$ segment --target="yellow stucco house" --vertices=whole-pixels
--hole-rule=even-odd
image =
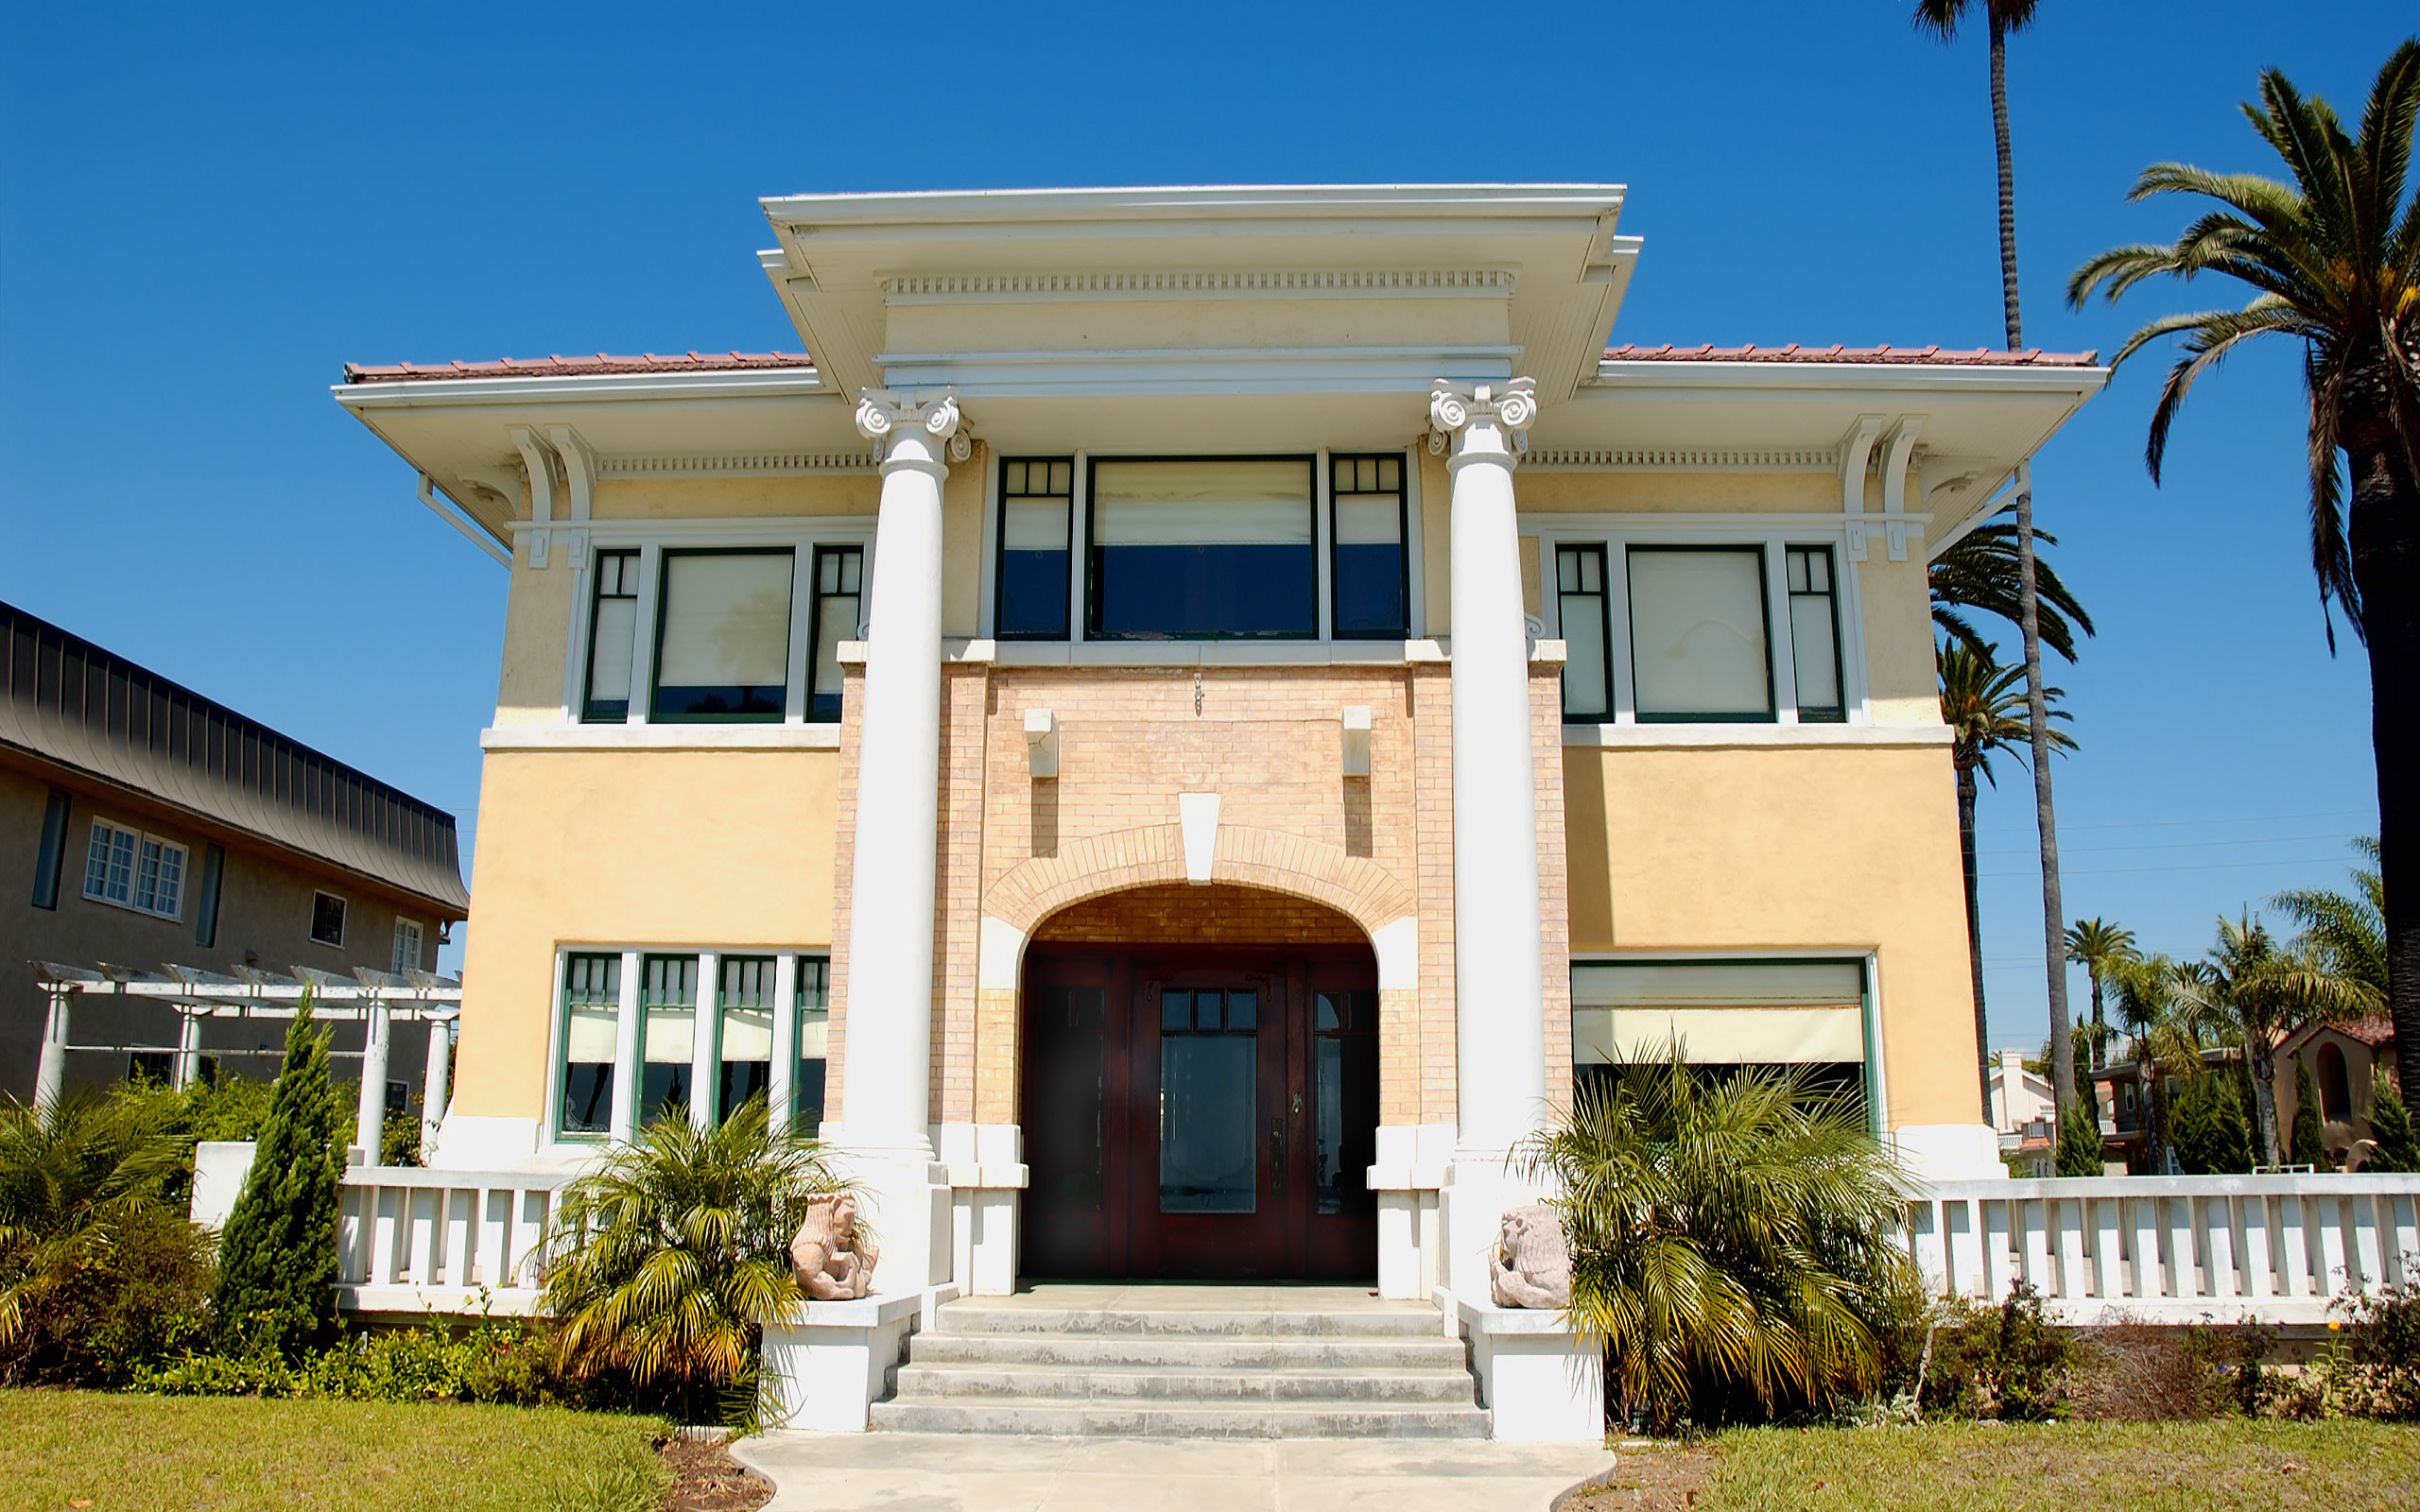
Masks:
[[[2107,376],[2089,355],[1889,348],[1607,349],[1641,244],[1616,232],[1619,187],[1506,185],[941,193],[769,198],[762,268],[805,351],[350,368],[336,398],[422,474],[422,498],[510,562],[510,612],[482,782],[456,1089],[432,1163],[481,1170],[577,1157],[676,1106],[711,1120],[756,1091],[841,1151],[885,1236],[884,1285],[1004,1292],[1025,1278],[1374,1279],[1388,1297],[1483,1296],[1485,1249],[1520,1188],[1503,1157],[1594,1064],[1679,1033],[1700,1061],[1805,1064],[1865,1097],[1875,1127],[1926,1175],[2000,1173],[1979,1090],[1947,731],[1938,717],[1925,568]]]

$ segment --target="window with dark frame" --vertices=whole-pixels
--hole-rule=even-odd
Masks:
[[[1088,464],[1087,637],[1101,640],[1312,639],[1318,634],[1314,473],[1315,456],[1097,458]]]
[[[664,551],[659,560],[655,676],[650,718],[665,721],[772,722],[785,714],[794,552],[786,548]]]
[[[1772,644],[1765,583],[1765,551],[1761,546],[1633,545],[1626,549],[1630,616],[1630,652],[1636,717],[1642,723],[1700,722],[1772,722],[1775,716],[1772,693]]]
[[[1602,545],[1558,545],[1555,553],[1559,624],[1567,649],[1563,678],[1563,707],[1565,723],[1600,723],[1612,719],[1614,708],[1610,675],[1608,606],[1604,581],[1606,550]]]
[[[642,956],[641,996],[641,1049],[634,1126],[644,1128],[673,1108],[687,1109],[693,1093],[691,1083],[699,1010],[698,979],[700,961],[696,954]]]
[[[596,558],[587,679],[581,716],[586,721],[619,721],[628,719],[638,610],[639,551],[599,551]]]
[[[1322,1215],[1370,1211],[1375,1205],[1365,1176],[1375,1156],[1377,992],[1366,989],[1322,989],[1316,993],[1313,1047],[1313,1179],[1316,1211]]]
[[[1069,634],[1073,458],[1005,458],[1001,461],[1000,511],[994,615],[996,638],[1006,640],[1065,640]]]
[[[577,1138],[607,1135],[612,1127],[620,1005],[621,956],[617,954],[576,954],[566,956],[562,1100],[558,1116],[559,1137]]]
[[[1188,989],[1169,988],[1161,990],[1161,1105],[1159,1209],[1161,1212],[1253,1212],[1257,1203],[1256,1119],[1257,990]]]
[[[798,1016],[796,1030],[796,1073],[792,1090],[792,1128],[804,1135],[815,1137],[822,1121],[825,1103],[829,1009],[829,959],[821,956],[801,956],[795,962],[794,1010]]]
[[[216,947],[227,853],[221,845],[212,844],[206,847],[200,872],[197,902],[195,942],[205,949]]]
[[[1332,634],[1338,639],[1399,639],[1409,634],[1409,595],[1406,493],[1401,455],[1331,456],[1331,538]]]
[[[777,960],[769,956],[722,956],[719,961],[718,1006],[721,1018],[718,1044],[718,1081],[714,1114],[716,1122],[727,1122],[751,1096],[769,1096]]]
[[[345,943],[347,902],[345,899],[323,892],[314,892],[310,927],[310,938],[315,942],[340,949]]]
[[[807,719],[817,722],[837,722],[841,717],[842,674],[838,655],[840,643],[857,638],[862,610],[863,550],[857,546],[819,546],[815,552],[815,593],[811,613],[812,659],[809,665]]]
[[[57,907],[71,806],[69,795],[56,788],[48,791],[41,833],[31,902],[34,907],[49,910]]]
[[[1844,722],[1846,717],[1834,563],[1830,548],[1824,546],[1793,546],[1787,548],[1787,577],[1798,716],[1802,722]]]

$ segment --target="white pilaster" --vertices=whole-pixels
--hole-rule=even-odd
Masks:
[[[862,1190],[884,1249],[874,1283],[885,1294],[915,1290],[947,1279],[950,1265],[950,1193],[928,1129],[941,691],[942,494],[959,416],[953,389],[918,396],[868,389],[855,416],[859,431],[884,447],[859,731],[841,1113],[835,1139],[847,1172]]]
[[[700,955],[697,1016],[693,1027],[689,1115],[692,1127],[701,1133],[714,1128],[722,1111],[716,1105],[719,1083],[721,1008],[719,998],[720,964],[718,954],[707,951]]]
[[[1504,1171],[1507,1151],[1537,1127],[1546,1107],[1538,848],[1528,678],[1529,646],[1512,483],[1515,451],[1537,410],[1528,379],[1465,389],[1440,379],[1431,396],[1432,447],[1451,445],[1449,549],[1458,1121],[1456,1158],[1441,1191],[1444,1283],[1461,1297],[1486,1297],[1486,1257],[1506,1208],[1523,1199],[1528,1188]]]
[[[361,1061],[355,1143],[365,1151],[369,1164],[377,1164],[382,1143],[385,1113],[385,1092],[390,1039],[390,1013],[384,998],[372,996],[366,1005],[365,1046]]]

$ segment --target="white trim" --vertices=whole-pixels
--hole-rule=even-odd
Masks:
[[[977,577],[977,636],[983,638],[996,637],[996,576],[1000,552],[999,517],[1005,507],[1000,488],[1005,457],[987,443],[984,449],[985,466],[981,511],[978,523],[979,566]],[[1072,507],[1069,527],[1072,543]],[[1070,570],[1074,565],[1071,554]]]
[[[670,724],[584,724],[492,727],[479,732],[482,751],[675,750],[807,750],[838,748],[840,726],[837,723],[751,723],[724,724],[685,722]]]
[[[83,851],[82,880],[77,893],[84,900],[130,912],[146,918],[182,923],[191,879],[193,846],[100,813],[93,816],[87,823],[87,840]],[[94,830],[105,829],[132,837],[134,846],[128,874],[128,894],[124,901],[92,890],[91,848]],[[139,887],[145,844],[159,845],[164,857],[172,850],[178,856],[176,901],[174,910],[146,908],[134,901]],[[60,869],[64,880],[66,857],[62,854]],[[106,866],[103,885],[106,888]]]
[[[1314,522],[1316,639],[1322,642],[1334,642],[1333,624],[1334,589],[1333,578],[1334,524],[1332,514],[1334,503],[1330,450],[1322,445],[1314,453]]]
[[[1534,448],[1523,458],[1522,470],[1550,472],[1703,472],[1831,473],[1839,467],[1839,449],[1823,447],[1653,447],[1618,445]]]
[[[1073,455],[1073,475],[1071,481],[1070,556],[1069,585],[1070,595],[1068,645],[1085,643],[1089,579],[1090,508],[1089,483],[1090,452],[1079,448]],[[1041,645],[1052,643],[1020,643]]]
[[[823,452],[750,452],[687,455],[646,454],[617,455],[598,457],[597,476],[615,480],[669,477],[876,475],[880,457],[875,450]]]
[[[1945,725],[1898,727],[1859,724],[1765,724],[1615,723],[1564,725],[1564,747],[1617,749],[1689,748],[1945,748],[1951,744],[1951,732]]]
[[[1800,723],[1795,675],[1795,624],[1789,612],[1787,563],[1788,538],[1776,533],[1764,541],[1761,580],[1766,593],[1767,653],[1775,724],[1794,728]]]
[[[1098,270],[1049,273],[892,275],[879,281],[886,306],[931,304],[1053,303],[1097,301],[1130,302],[1173,300],[1188,302],[1224,299],[1472,298],[1502,301],[1512,293],[1517,277],[1512,270],[1501,267],[1392,269],[1106,271]]]
[[[630,695],[626,703],[625,727],[644,727],[651,711],[656,636],[654,624],[661,574],[662,548],[652,541],[638,541],[640,552],[638,595],[632,642]]]
[[[1407,627],[1409,637],[1416,640],[1426,637],[1423,502],[1421,489],[1421,448],[1414,447],[1402,449],[1407,520],[1405,544],[1407,555]]]
[[[1403,393],[1442,370],[1485,383],[1508,378],[1521,349],[1508,345],[1442,345],[1417,347],[1384,347],[991,351],[880,352],[869,358],[892,388],[953,387],[986,398],[1159,394],[1267,395],[1272,393]]]
[[[659,544],[676,547],[732,545],[773,547],[821,544],[862,544],[873,541],[878,517],[867,514],[710,517],[608,517],[592,521],[586,528],[591,546],[600,549],[627,549],[635,545]],[[510,528],[517,534],[535,528],[529,522],[515,520]]]
[[[1859,515],[1822,510],[1779,509],[1737,512],[1597,511],[1522,510],[1517,517],[1521,532],[1551,531],[1566,539],[1587,539],[1592,532],[1612,532],[1642,540],[1692,539],[1716,531],[1731,531],[1739,539],[1760,539],[1776,531],[1837,544],[1848,522],[1858,519],[1869,524],[1881,524],[1881,515],[1870,512]],[[1898,517],[1912,527],[1926,525],[1935,517],[1929,511],[1909,511]]]
[[[1186,641],[999,642],[992,658],[1000,666],[1087,666],[1094,667],[1400,665],[1425,658],[1415,654],[1416,648],[1434,645],[1432,641]]]

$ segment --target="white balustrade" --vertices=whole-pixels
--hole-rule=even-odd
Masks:
[[[1926,1183],[1910,1208],[1905,1239],[1934,1294],[1996,1305],[2022,1280],[2041,1294],[2048,1316],[2063,1323],[2242,1321],[2291,1324],[2322,1323],[2335,1298],[2420,1282],[2420,1175],[2308,1175],[2079,1178]]]
[[[346,1312],[415,1314],[525,1316],[538,1313],[542,1295],[541,1264],[553,1236],[562,1190],[579,1174],[576,1170],[495,1172],[357,1166],[346,1168],[340,1193],[338,1299]]]

